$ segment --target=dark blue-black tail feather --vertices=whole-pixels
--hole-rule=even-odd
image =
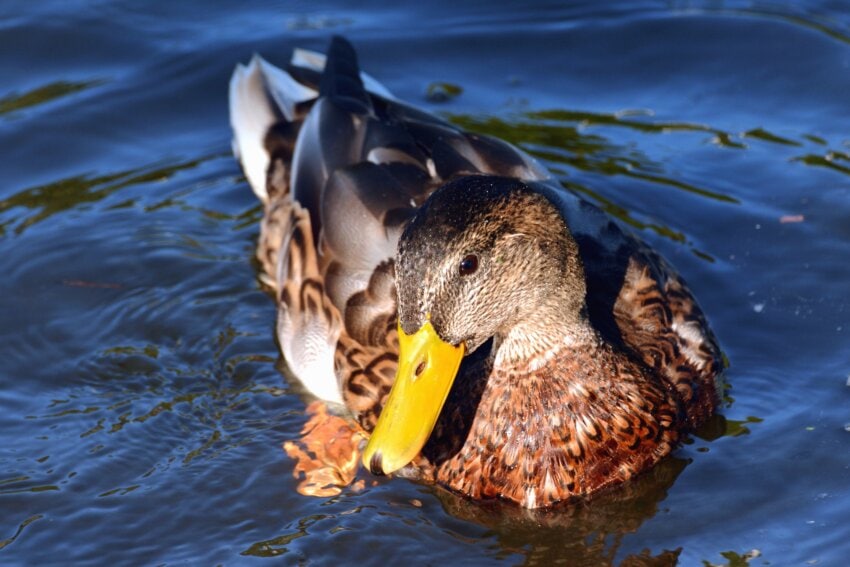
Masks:
[[[344,38],[340,36],[333,36],[327,55],[326,65],[319,85],[320,95],[328,98],[344,109],[358,114],[371,113],[373,109],[370,98],[362,82],[356,53],[352,45]]]

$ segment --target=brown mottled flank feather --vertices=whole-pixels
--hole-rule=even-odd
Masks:
[[[614,315],[625,342],[646,364],[675,386],[690,427],[695,429],[714,412],[719,394],[715,378],[723,368],[719,350],[702,312],[680,277],[671,270],[662,259],[646,250],[645,262],[635,256],[630,260],[622,289],[614,306]]]
[[[356,59],[342,66],[338,61],[354,55],[337,45],[322,79],[320,59],[287,67],[285,84],[262,63],[238,68],[231,85],[231,114],[240,158],[249,180],[264,178],[264,187],[251,183],[266,206],[257,249],[264,282],[275,290],[279,305],[278,332],[282,350],[294,373],[320,398],[343,403],[367,431],[373,429],[394,380],[398,354],[395,252],[400,233],[425,200],[440,186],[470,174],[507,176],[548,188],[577,242],[587,282],[587,314],[599,335],[559,351],[541,368],[516,367],[495,371],[490,342],[466,358],[436,427],[421,455],[404,473],[441,484],[474,498],[502,498],[530,507],[545,506],[628,480],[669,454],[687,431],[698,426],[717,408],[716,377],[722,369],[719,349],[699,307],[682,280],[661,258],[609,220],[599,209],[564,191],[533,159],[507,142],[466,132],[382,94],[366,93],[356,74]],[[250,171],[258,162],[263,175]],[[281,101],[290,90],[293,99]]]

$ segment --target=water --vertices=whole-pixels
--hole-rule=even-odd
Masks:
[[[842,565],[850,555],[850,346],[850,222],[850,3],[822,1],[802,4],[755,2],[538,3],[534,5],[431,3],[429,8],[373,2],[354,9],[342,2],[246,3],[223,10],[201,3],[12,2],[0,7],[0,273],[0,564],[166,563],[241,564],[266,556],[314,564],[412,562],[617,564],[643,552],[667,563],[678,549],[680,564]],[[585,505],[542,515],[470,503],[441,491],[402,480],[378,481],[326,500],[301,497],[281,443],[299,435],[306,405],[286,378],[273,337],[274,303],[260,288],[252,255],[261,211],[230,154],[226,91],[231,68],[257,51],[281,63],[294,45],[323,49],[330,33],[344,33],[357,44],[364,67],[399,96],[466,126],[510,139],[541,157],[568,187],[603,205],[674,262],[695,290],[731,363],[726,415],[639,482]],[[463,93],[439,104],[425,97],[435,81],[459,86]]]

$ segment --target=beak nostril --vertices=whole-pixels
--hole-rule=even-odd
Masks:
[[[372,474],[380,476],[384,475],[382,467],[382,454],[379,450],[373,454],[373,455],[369,463],[369,468]]]
[[[418,377],[424,370],[426,366],[426,361],[424,360],[419,363],[414,372],[415,376]]]

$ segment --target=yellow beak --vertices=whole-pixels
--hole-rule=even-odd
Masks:
[[[362,457],[363,464],[375,474],[389,474],[407,465],[420,451],[428,439],[435,425],[453,383],[466,349],[464,344],[454,346],[442,340],[437,334],[429,320],[413,335],[406,335],[399,324],[398,330],[399,342],[399,362],[394,384]]]

